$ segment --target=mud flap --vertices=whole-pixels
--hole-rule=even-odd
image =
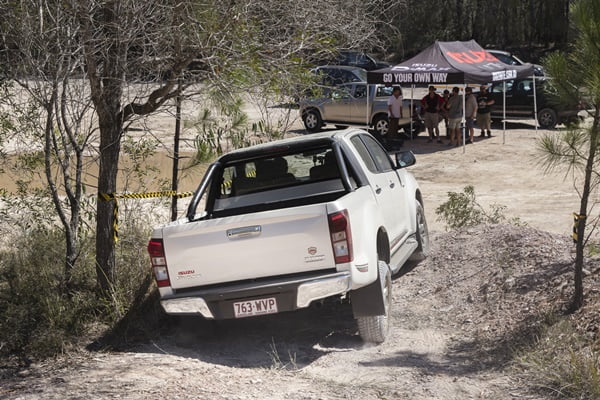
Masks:
[[[383,291],[382,278],[379,276],[374,282],[362,288],[350,292],[350,299],[353,311],[354,318],[369,316],[384,315],[385,313],[385,307],[383,295]]]

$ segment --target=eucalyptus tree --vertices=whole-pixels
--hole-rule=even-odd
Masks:
[[[96,129],[92,121],[92,107],[85,80],[71,78],[84,75],[85,69],[79,54],[78,31],[75,17],[59,7],[52,10],[41,2],[36,9],[14,1],[11,5],[1,4],[6,18],[2,24],[4,44],[2,56],[5,77],[12,78],[13,85],[5,92],[2,101],[7,117],[12,122],[3,126],[5,133],[13,138],[22,159],[21,173],[29,168],[24,164],[34,165],[40,160],[47,185],[42,194],[50,197],[64,233],[65,243],[64,274],[59,279],[62,290],[69,291],[72,273],[81,252],[82,204],[84,197],[84,158]]]

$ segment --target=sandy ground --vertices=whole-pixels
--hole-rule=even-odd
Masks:
[[[480,139],[477,131],[475,143],[460,148],[448,148],[445,144],[427,143],[423,134],[415,140],[406,142],[405,147],[416,154],[417,164],[412,169],[422,188],[428,221],[432,230],[443,230],[445,226],[436,219],[435,209],[448,199],[447,192],[461,192],[466,185],[474,186],[478,201],[486,207],[492,204],[506,206],[505,215],[510,218],[516,217],[533,227],[556,233],[569,234],[572,228],[572,213],[579,208],[579,197],[574,189],[571,177],[567,175],[566,170],[547,173],[541,164],[541,152],[538,148],[537,141],[543,134],[557,135],[559,131],[534,130],[533,120],[520,123],[507,123],[507,129],[504,135],[499,125],[493,132],[493,137]]]
[[[460,191],[467,185],[474,185],[479,200],[485,206],[493,203],[506,206],[506,216],[519,218],[531,227],[558,234],[540,236],[549,248],[566,246],[572,223],[571,214],[577,208],[578,198],[570,183],[560,174],[545,175],[537,160],[536,139],[546,132],[535,130],[530,123],[511,123],[503,143],[502,131],[494,130],[493,137],[479,140],[463,149],[427,142],[424,136],[406,142],[404,147],[417,155],[417,163],[411,170],[420,182],[433,241],[433,255],[419,265],[412,265],[394,281],[393,327],[390,338],[381,346],[366,346],[359,339],[348,304],[327,304],[298,312],[215,324],[191,318],[181,319],[168,335],[149,343],[132,344],[124,352],[84,351],[34,364],[11,378],[0,380],[0,398],[25,400],[36,399],[320,399],[501,399],[537,398],[523,392],[523,386],[506,369],[506,360],[480,358],[477,342],[482,326],[474,324],[476,313],[471,307],[458,313],[456,304],[473,303],[470,293],[477,293],[479,282],[462,291],[453,291],[452,284],[460,285],[461,277],[472,277],[487,266],[494,253],[494,241],[505,237],[479,231],[444,234],[444,225],[436,220],[435,209],[446,200],[448,191]],[[469,249],[473,254],[466,262],[460,249]],[[292,134],[302,134],[297,122]],[[485,252],[479,252],[486,244],[490,246]]]

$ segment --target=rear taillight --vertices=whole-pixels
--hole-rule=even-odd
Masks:
[[[351,262],[353,259],[352,246],[352,242],[349,219],[347,210],[344,210],[328,215],[330,233],[331,239],[335,262],[337,264]]]
[[[149,242],[147,247],[150,257],[154,275],[158,286],[163,287],[170,286],[170,281],[169,279],[163,243],[162,239],[151,239]]]

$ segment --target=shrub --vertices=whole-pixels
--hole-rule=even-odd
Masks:
[[[600,362],[599,343],[580,334],[569,320],[560,320],[559,322],[547,327],[532,348],[531,348],[518,358],[518,365],[530,386],[536,391],[541,391],[562,399],[600,399]]]
[[[40,228],[14,238],[14,247],[0,251],[0,347],[3,355],[10,354],[18,354],[46,356],[64,351],[67,344],[83,331],[85,324],[95,315],[94,296],[93,263],[81,262],[81,267],[73,277],[73,292],[65,294],[61,287],[64,262],[64,249],[62,232]]]
[[[125,229],[117,249],[117,280],[111,291],[111,298],[107,299],[97,296],[96,285],[96,274],[93,253],[93,237],[86,238],[70,285],[70,291],[66,293],[61,286],[64,264],[64,236],[60,229],[47,229],[41,228],[22,232],[14,237],[13,246],[0,251],[0,356],[17,355],[28,357],[44,357],[61,353],[77,344],[90,328],[100,326],[107,331],[113,331],[118,326],[119,335],[129,335],[134,327],[137,334],[141,330],[150,331],[155,326],[148,326],[148,321],[158,320],[161,310],[144,303],[153,288],[145,247],[149,231],[134,225]],[[145,315],[135,309],[142,306],[146,312],[154,311],[154,315]],[[128,320],[124,330],[123,320]]]
[[[477,202],[474,187],[470,185],[463,188],[463,193],[448,192],[448,201],[442,204],[435,210],[439,221],[443,221],[447,224],[447,229],[455,229],[483,224],[495,224],[508,221],[504,214],[506,206],[492,204],[488,212]],[[514,218],[507,222],[519,225],[522,224],[518,218]]]

